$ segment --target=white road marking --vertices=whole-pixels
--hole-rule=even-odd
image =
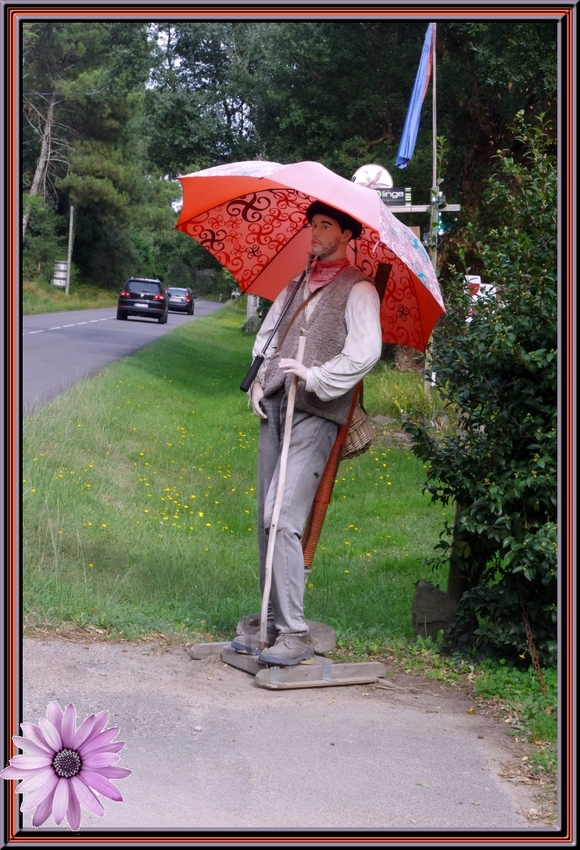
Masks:
[[[45,330],[55,330],[85,325],[89,323],[93,323],[111,320],[117,318],[114,315],[98,319],[90,320],[80,322],[67,324],[63,326],[56,326],[45,329],[36,330],[25,332],[29,335],[41,333],[45,332]]]

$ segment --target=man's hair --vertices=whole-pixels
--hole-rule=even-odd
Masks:
[[[347,214],[320,201],[315,201],[306,209],[305,216],[310,224],[314,215],[325,215],[335,220],[339,225],[343,232],[347,229],[351,231],[353,239],[358,239],[362,233],[363,225],[359,222]]]

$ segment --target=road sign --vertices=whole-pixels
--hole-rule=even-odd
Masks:
[[[412,191],[410,187],[393,187],[389,188],[375,189],[383,201],[388,206],[410,206],[412,202],[412,198],[411,197]]]
[[[56,262],[55,267],[54,274],[52,280],[52,284],[55,286],[62,287],[62,288],[66,287],[67,279],[67,272],[68,264],[65,262]]]

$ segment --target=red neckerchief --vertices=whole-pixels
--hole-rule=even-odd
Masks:
[[[320,261],[315,259],[312,264],[308,281],[309,289],[313,292],[325,286],[329,283],[341,272],[351,265],[347,258],[333,261]]]

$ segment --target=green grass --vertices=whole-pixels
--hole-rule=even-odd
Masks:
[[[444,405],[437,391],[430,387],[426,390],[422,373],[397,370],[392,364],[380,360],[365,380],[364,399],[365,408],[380,411],[381,415],[400,420],[404,416],[414,419],[427,419],[436,422],[444,412],[450,418],[450,411]]]
[[[252,338],[240,332],[244,316],[234,304],[213,316],[179,328],[58,397],[23,424],[24,609],[29,623],[70,621],[136,637],[150,631],[174,634],[210,633],[217,637],[232,634],[239,617],[258,610],[255,484],[258,424],[238,386],[248,366]],[[339,633],[352,631],[378,639],[412,639],[411,604],[415,581],[445,579],[427,573],[422,561],[432,554],[444,517],[422,493],[423,466],[407,449],[379,447],[364,456],[342,463],[306,592],[306,616],[332,624]]]
[[[27,315],[95,308],[116,307],[119,292],[115,290],[105,290],[93,285],[71,282],[68,297],[63,288],[56,287],[49,283],[30,281],[24,281],[22,293],[22,314]]]
[[[512,734],[518,734],[524,729],[528,730],[530,737],[540,745],[544,742],[554,745],[557,743],[557,672],[554,668],[543,670],[545,693],[543,692],[534,669],[518,670],[506,664],[492,664],[486,663],[475,685],[474,694],[483,698],[500,700],[513,712]],[[540,749],[534,756],[534,761],[545,768],[550,767],[549,760],[556,760],[552,747],[546,752]]]

